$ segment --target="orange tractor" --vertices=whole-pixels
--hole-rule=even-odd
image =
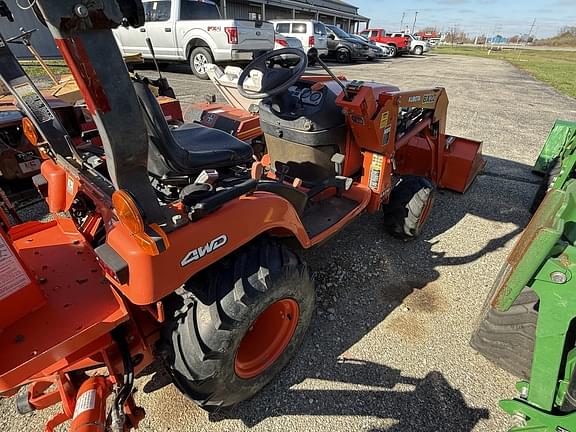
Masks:
[[[259,70],[263,79],[258,93],[239,87],[249,97],[259,98],[260,121],[268,153],[256,161],[251,146],[222,131],[197,124],[169,125],[146,81],[130,78],[110,30],[123,22],[135,26],[143,25],[143,9],[140,1],[37,0],[36,11],[45,20],[84,97],[101,137],[103,153],[73,143],[64,127],[0,38],[0,78],[13,94],[40,137],[36,145],[43,159],[39,184],[53,217],[49,222],[36,221],[15,225],[2,213],[0,239],[0,396],[14,396],[23,385],[28,389],[16,397],[20,413],[61,403],[62,410],[45,425],[46,432],[71,419],[71,431],[127,431],[137,426],[145,411],[133,403],[134,376],[157,357],[164,363],[176,386],[204,409],[211,410],[236,404],[258,392],[288,363],[303,339],[314,309],[314,285],[304,260],[287,245],[309,248],[330,238],[361,213],[384,210],[384,224],[397,236],[416,237],[430,213],[436,186],[464,192],[482,167],[481,143],[444,134],[448,99],[443,88],[409,92],[381,84],[343,81],[331,76],[303,79],[308,57],[295,50],[279,50],[254,60],[244,71]],[[298,56],[297,64],[281,68],[269,59],[287,54]]]

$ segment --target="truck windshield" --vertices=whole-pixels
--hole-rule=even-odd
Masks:
[[[343,38],[345,39],[350,38],[350,35],[338,27],[336,26],[328,26],[339,38]]]
[[[181,5],[180,20],[198,20],[221,19],[220,12],[215,2],[207,0],[182,0]]]

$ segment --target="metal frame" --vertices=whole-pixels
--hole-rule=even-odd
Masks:
[[[147,169],[148,151],[148,140],[145,126],[137,99],[124,62],[118,50],[108,49],[116,44],[111,29],[120,26],[123,14],[116,0],[105,0],[97,2],[79,3],[75,0],[61,0],[57,2],[49,1],[38,1],[38,5],[57,44],[68,64],[99,130],[106,156],[107,167],[115,188],[129,190],[144,212],[147,222],[165,226],[169,219],[159,205],[154,191],[149,181]]]

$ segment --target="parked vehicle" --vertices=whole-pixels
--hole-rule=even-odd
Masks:
[[[410,53],[417,55],[423,55],[424,52],[428,52],[431,48],[430,43],[426,41],[421,40],[415,37],[414,35],[406,33],[393,33],[392,36],[395,37],[402,37],[406,36],[410,38]]]
[[[384,58],[388,57],[390,50],[386,48],[386,51],[382,48],[358,35],[350,35],[351,38],[356,40],[362,44],[368,44],[368,55],[367,60],[372,61],[376,59]]]
[[[292,48],[303,49],[302,44],[298,38],[283,35],[279,33],[275,33],[275,43],[274,48],[275,50],[285,48]]]
[[[381,28],[374,29],[367,29],[361,32],[360,35],[365,37],[374,42],[384,43],[390,46],[390,48],[393,52],[392,56],[395,56],[409,53],[410,49],[411,39],[407,36],[393,36],[385,31],[385,29]]]
[[[207,79],[206,65],[210,63],[227,63],[241,61],[249,61],[266,51],[272,50],[274,46],[274,30],[272,24],[268,22],[234,19],[222,20],[217,4],[210,0],[177,0],[171,1],[143,0],[146,24],[139,28],[120,28],[113,31],[123,55],[141,53],[146,60],[152,57],[145,38],[150,38],[154,46],[157,59],[161,61],[189,61],[192,71],[198,78]]]
[[[333,25],[325,25],[328,33],[328,56],[334,58],[341,63],[350,63],[355,61],[367,59],[369,56],[369,46],[366,44],[353,38],[347,33],[338,27]]]
[[[354,35],[360,38],[364,41],[377,46],[377,47],[381,48],[386,58],[389,58],[393,56],[391,47],[387,44],[373,41],[371,41],[367,38],[365,36],[359,35]]]
[[[429,43],[431,47],[433,47],[437,46],[441,39],[441,34],[437,32],[433,31],[434,32],[421,32],[417,33],[417,35],[420,39]]]
[[[279,33],[276,33],[274,50],[286,48],[295,48],[299,50],[304,51],[302,44],[298,38],[283,35]],[[292,64],[297,63],[298,59],[297,57],[290,55],[282,55],[278,56],[282,59],[281,65],[288,67]]]
[[[327,31],[325,25],[319,21],[309,20],[271,20],[274,26],[275,31],[285,36],[293,37],[299,39],[305,52],[308,56],[309,65],[314,65],[318,56],[324,57],[328,55],[327,36]]]

